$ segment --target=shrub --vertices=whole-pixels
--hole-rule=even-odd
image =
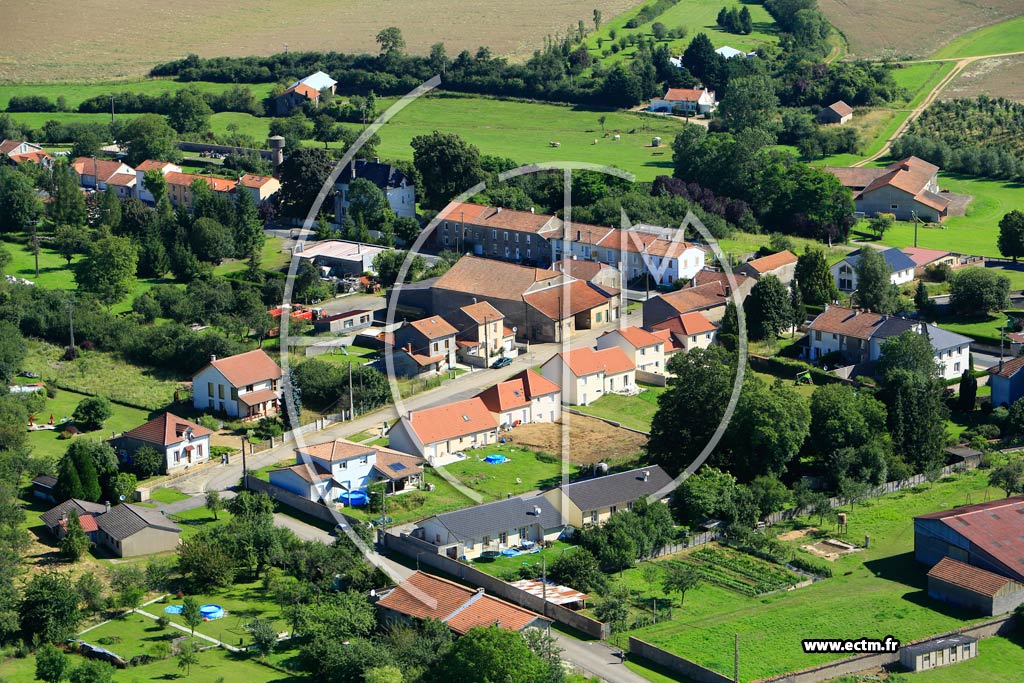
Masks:
[[[822,577],[830,578],[832,575],[832,568],[822,563],[816,562],[801,555],[797,555],[788,563],[794,568]]]

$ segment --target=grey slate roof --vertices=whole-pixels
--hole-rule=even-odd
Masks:
[[[65,511],[69,514],[72,509],[76,510],[79,516],[87,514],[97,515],[105,512],[105,505],[78,499],[69,499],[60,503],[40,516],[41,521],[49,528],[57,526],[60,521],[64,516]]]
[[[938,352],[964,345],[972,344],[974,340],[970,338],[938,327],[927,323],[925,327],[925,332],[934,350]],[[920,322],[896,317],[890,317],[882,322],[873,332],[871,336],[882,340],[910,331],[916,330]]]
[[[454,535],[462,539],[473,539],[488,535],[496,535],[514,528],[538,524],[543,529],[553,529],[565,524],[561,515],[546,499],[540,496],[526,498],[515,497],[437,515],[436,519],[441,523]],[[534,514],[535,508],[540,508],[540,515]]]
[[[916,268],[916,264],[909,256],[897,248],[890,248],[881,252],[883,258],[892,271],[895,272]],[[852,266],[856,267],[860,260],[861,248],[847,256],[844,260]]]
[[[53,489],[57,483],[57,478],[51,475],[41,474],[32,479],[32,484],[40,487]]]
[[[157,511],[129,504],[121,504],[114,507],[109,511],[96,517],[98,528],[109,536],[117,540],[123,540],[147,528],[155,528],[175,532],[181,532],[180,528]]]
[[[657,492],[670,484],[672,479],[660,466],[654,465],[568,484],[561,487],[565,495],[583,512],[614,506],[624,505]],[[650,472],[645,481],[643,472]]]
[[[412,184],[402,171],[389,164],[366,160],[354,160],[356,177],[369,180],[382,190],[397,188],[401,187],[404,180],[407,186]],[[352,163],[348,163],[340,172],[336,181],[336,185],[349,184],[352,177]]]

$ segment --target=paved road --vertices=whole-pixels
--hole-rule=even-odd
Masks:
[[[601,641],[581,641],[553,630],[552,632],[563,651],[561,655],[562,659],[569,662],[591,674],[599,677],[608,683],[650,683],[647,679],[626,667],[618,655],[619,650]]]
[[[440,387],[409,397],[403,401],[405,411],[422,409],[469,398],[483,390],[525,369],[536,366],[561,349],[559,344],[533,344],[527,353],[516,358],[511,365],[501,370],[477,369],[447,382]],[[358,417],[354,420],[330,425],[327,429],[304,436],[306,443],[314,443],[348,436],[362,431],[379,429],[386,420],[391,420],[399,416],[396,407],[390,404],[376,411]],[[197,477],[189,482],[190,487],[197,491],[216,489],[223,490],[237,486],[241,477],[241,458],[237,457],[228,465],[211,469],[205,477]],[[292,457],[294,444],[285,444],[247,457],[247,466],[251,471]],[[573,347],[592,346],[597,337],[612,326],[578,332],[572,339]],[[641,324],[641,313],[639,309],[627,314],[627,324]]]

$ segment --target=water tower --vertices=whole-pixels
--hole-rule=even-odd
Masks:
[[[284,154],[285,138],[279,135],[268,137],[268,143],[272,154],[271,158],[273,171],[272,172],[275,177],[279,176],[279,168],[284,159]]]

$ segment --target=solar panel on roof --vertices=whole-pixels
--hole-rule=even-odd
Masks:
[[[390,469],[397,471],[402,471],[408,468],[402,463],[396,463],[398,462],[389,464]]]

